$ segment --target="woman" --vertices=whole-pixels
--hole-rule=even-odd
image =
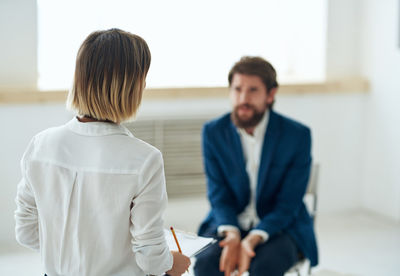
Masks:
[[[166,207],[167,201],[162,155],[156,148],[136,138],[120,123],[133,118],[140,104],[151,59],[149,48],[141,37],[116,29],[91,33],[80,47],[77,57],[73,87],[68,96],[68,104],[78,115],[65,125],[45,130],[34,137],[25,152],[21,162],[23,177],[18,186],[15,215],[16,223],[16,238],[20,244],[40,251],[45,272],[50,276],[59,275],[132,275],[159,274],[182,275],[190,264],[189,258],[177,252],[170,252],[164,237],[162,214]]]

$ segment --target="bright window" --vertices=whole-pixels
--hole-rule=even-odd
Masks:
[[[200,1],[182,0],[140,0],[87,1],[75,0],[38,0],[39,45],[38,49],[39,88],[43,90],[60,89],[67,89],[71,86],[77,49],[88,34],[96,30],[116,27],[142,36],[148,42],[152,55],[152,62],[147,81],[147,87],[193,87],[226,86],[228,69],[243,55],[259,55],[270,61],[277,70],[280,82],[323,81],[325,77],[326,24],[327,20],[326,0],[309,0],[305,1],[291,0],[268,1],[204,0]]]

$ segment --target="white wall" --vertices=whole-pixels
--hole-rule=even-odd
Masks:
[[[369,95],[361,100],[362,108],[342,113],[341,107],[336,111],[346,125],[349,119],[354,121],[353,129],[347,129],[346,136],[349,140],[348,147],[353,144],[354,148],[349,148],[347,156],[357,154],[357,158],[350,160],[346,158],[337,161],[347,163],[349,169],[360,174],[355,178],[349,175],[348,183],[332,188],[336,193],[329,194],[327,201],[331,201],[334,196],[340,193],[345,194],[348,200],[353,200],[362,207],[400,222],[400,168],[399,164],[400,150],[400,110],[398,106],[400,99],[400,29],[399,0],[382,1],[376,0],[330,0],[329,5],[328,37],[327,52],[327,70],[328,78],[333,79],[350,76],[364,76],[371,82],[371,90]],[[339,169],[343,164],[332,165],[331,169]],[[352,142],[357,136],[358,141],[356,146]],[[328,158],[333,162],[335,158]],[[329,176],[323,174],[321,178]],[[357,124],[355,118],[359,119]]]
[[[0,88],[31,90],[36,90],[37,74],[37,23],[36,0],[0,0],[0,39],[1,43],[0,48]]]
[[[372,87],[366,106],[366,118],[367,128],[365,138],[365,160],[363,178],[362,202],[364,207],[400,221],[400,111],[399,107],[400,101],[400,35],[399,0],[378,1],[370,0],[363,3],[362,18],[362,53],[361,66],[363,74],[370,79]]]
[[[362,0],[329,0],[328,3],[327,52],[326,62],[327,66],[327,79],[333,79],[350,78],[354,76],[359,77],[360,75],[360,49],[363,45],[360,44],[360,39],[359,31],[361,27],[360,14],[361,6],[363,5]]]
[[[15,209],[14,199],[16,195],[16,188],[21,176],[19,163],[23,153],[30,140],[36,133],[49,127],[59,125],[67,121],[71,116],[65,109],[63,104],[51,105],[34,104],[30,105],[6,105],[0,106],[0,124],[2,127],[0,138],[0,210],[1,210],[0,217],[1,224],[0,231],[0,244],[5,243],[14,243],[14,220],[13,213]]]

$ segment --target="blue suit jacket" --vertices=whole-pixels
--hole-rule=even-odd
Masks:
[[[309,128],[301,124],[272,111],[271,110],[261,155],[256,192],[256,207],[260,223],[253,229],[262,229],[272,236],[280,232],[286,232],[293,238],[302,252],[310,261],[312,266],[318,265],[318,256],[317,247],[312,220],[303,202],[309,177],[311,162],[311,136]],[[211,211],[199,229],[199,234],[216,233],[218,225],[233,225],[240,228],[237,217],[249,203],[250,195],[250,187],[240,137],[230,118],[230,113],[219,118],[205,124],[203,131],[203,150],[204,162],[207,180],[208,196],[211,206]]]

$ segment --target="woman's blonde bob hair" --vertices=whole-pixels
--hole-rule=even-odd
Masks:
[[[68,108],[76,111],[79,115],[89,117],[98,120],[112,121],[118,123],[128,120],[136,115],[137,110],[141,102],[143,92],[145,85],[145,79],[151,63],[151,53],[145,40],[138,36],[118,29],[109,29],[111,30],[97,31],[92,33],[85,39],[80,48],[77,55],[73,86],[69,93],[67,103]]]

